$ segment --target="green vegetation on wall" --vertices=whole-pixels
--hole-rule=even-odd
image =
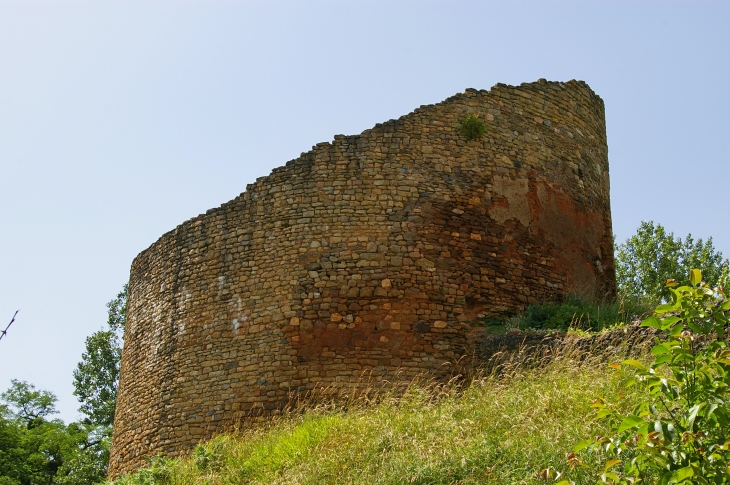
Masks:
[[[481,138],[486,133],[487,127],[486,123],[476,114],[470,114],[462,120],[460,128],[463,136],[467,138],[467,140],[475,140]]]

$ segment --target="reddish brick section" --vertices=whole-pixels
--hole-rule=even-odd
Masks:
[[[353,136],[338,135],[253,183],[238,198],[188,221],[163,236],[134,260],[130,274],[128,319],[110,465],[110,477],[134,470],[155,454],[176,455],[245,419],[262,419],[283,409],[293,394],[321,386],[339,389],[357,386],[363,376],[406,381],[424,373],[439,378],[461,371],[475,353],[466,337],[477,315],[513,311],[533,302],[558,299],[571,292],[602,297],[615,291],[604,102],[583,82],[538,82],[514,87],[500,84],[488,91],[470,90]],[[460,122],[469,114],[477,113],[489,126],[483,139],[469,141],[459,132]]]

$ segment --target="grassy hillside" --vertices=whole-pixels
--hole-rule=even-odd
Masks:
[[[278,420],[265,428],[221,436],[199,447],[186,459],[156,461],[148,468],[118,480],[116,485],[147,484],[439,484],[517,484],[546,483],[538,478],[538,471],[548,466],[567,472],[565,455],[578,440],[602,434],[604,423],[593,420],[592,399],[599,396],[627,408],[638,402],[641,397],[635,388],[627,389],[606,364],[595,359],[578,364],[575,358],[565,357],[537,369],[511,368],[498,377],[490,376],[477,379],[464,390],[455,386],[412,386],[401,400],[382,394],[377,404],[367,404],[365,399],[351,399],[347,406],[321,405]],[[575,471],[571,476],[580,483],[596,483]]]

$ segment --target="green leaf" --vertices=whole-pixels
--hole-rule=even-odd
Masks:
[[[596,417],[599,419],[601,419],[612,415],[613,413],[610,409],[606,408],[603,408],[597,412]]]
[[[617,430],[617,433],[621,433],[627,430],[638,427],[644,424],[646,422],[641,418],[634,415],[629,415],[624,419]]]
[[[702,280],[702,274],[700,270],[698,269],[692,269],[690,272],[690,281],[693,286],[697,286]]]
[[[685,480],[694,476],[694,470],[690,467],[686,467],[677,470],[673,472],[670,479],[670,483],[679,483]]]
[[[579,441],[573,448],[573,453],[577,453],[581,451],[594,443],[593,441],[584,439],[584,440]]]
[[[707,333],[705,329],[701,326],[692,322],[688,322],[688,327],[695,332],[699,334],[705,334]]]
[[[621,461],[621,460],[614,459],[612,460],[608,460],[605,464],[603,469],[603,473],[604,473],[610,469],[612,467],[622,462]]]
[[[604,482],[608,480],[606,479],[610,479],[612,483],[618,483],[619,479],[618,475],[612,472],[607,472],[600,476],[605,478]]]
[[[655,359],[654,364],[656,366],[663,364],[672,360],[672,355],[670,354],[665,354],[660,356]]]
[[[658,356],[666,354],[670,352],[671,350],[668,344],[666,343],[661,343],[663,344],[659,344],[652,347],[651,352],[656,356]]]
[[[634,367],[641,371],[646,371],[646,368],[643,363],[633,359],[629,359],[622,361],[622,365],[626,365]]]
[[[707,419],[711,418],[710,417],[718,407],[718,405],[717,403],[713,403],[708,406],[706,411],[705,412],[705,418]]]
[[[671,317],[667,317],[662,320],[662,329],[664,330],[668,329],[673,325],[681,321],[681,318],[680,318],[676,316],[669,316]]]
[[[654,328],[661,329],[661,321],[657,318],[653,316],[652,316],[642,321],[642,322],[640,326],[645,327],[650,327]]]
[[[657,485],[667,485],[672,475],[672,471],[667,471],[661,475],[657,483]]]
[[[694,422],[698,413],[702,407],[704,403],[699,403],[701,404],[697,404],[691,408],[688,412],[687,418],[689,430],[693,430]]]
[[[661,304],[663,305],[658,305],[655,309],[655,313],[660,314],[666,313],[677,309],[676,305],[670,304]]]

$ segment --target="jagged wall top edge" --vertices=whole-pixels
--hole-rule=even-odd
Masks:
[[[176,234],[180,229],[200,221],[208,215],[223,210],[232,205],[247,199],[245,196],[255,194],[256,186],[265,185],[270,178],[279,175],[283,175],[286,170],[296,163],[311,163],[318,152],[329,149],[339,140],[350,142],[370,133],[379,131],[384,132],[391,127],[395,128],[398,123],[405,123],[415,114],[427,112],[455,101],[465,96],[484,95],[494,95],[506,91],[517,92],[537,88],[558,89],[575,88],[587,90],[593,102],[599,104],[601,111],[605,111],[604,103],[601,97],[592,90],[588,84],[581,80],[557,81],[548,81],[541,79],[530,83],[522,83],[518,86],[509,85],[504,83],[498,83],[488,90],[482,89],[466,88],[464,92],[453,95],[437,103],[422,105],[408,113],[397,118],[378,123],[358,134],[350,135],[335,134],[332,141],[316,143],[311,150],[301,153],[299,157],[290,160],[284,164],[275,168],[267,175],[259,177],[252,184],[247,184],[246,189],[234,198],[187,220],[179,224],[173,229],[166,232],[147,248],[137,255],[132,265],[140,258],[162,241]]]

